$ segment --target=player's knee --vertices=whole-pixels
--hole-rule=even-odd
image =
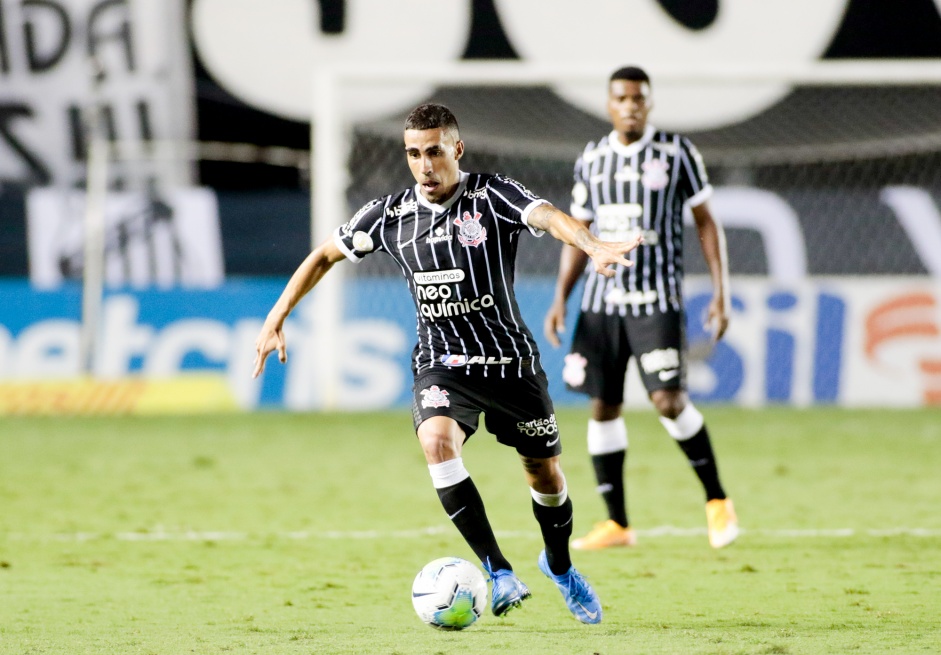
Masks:
[[[678,390],[659,390],[654,392],[650,396],[651,400],[661,417],[675,421],[689,403],[686,394]]]
[[[664,427],[671,436],[678,441],[683,441],[691,438],[697,434],[702,428],[704,424],[704,417],[695,407],[691,402],[688,402],[683,410],[673,419],[667,418],[661,415],[660,420]]]
[[[601,421],[590,419],[588,423],[587,436],[587,447],[590,455],[603,455],[620,451],[626,450],[628,446],[627,428],[623,418],[619,417],[613,420]]]
[[[421,424],[417,431],[417,436],[429,465],[443,462],[460,457],[464,434],[456,423],[428,420]]]

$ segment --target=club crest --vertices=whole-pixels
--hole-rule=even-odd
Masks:
[[[584,384],[586,377],[586,369],[588,362],[586,358],[580,354],[576,353],[570,353],[564,357],[564,366],[562,376],[565,383],[572,387],[579,387]]]
[[[643,174],[641,179],[644,186],[651,190],[660,190],[666,187],[669,180],[668,173],[670,166],[668,162],[658,159],[653,159],[642,163]]]
[[[454,224],[459,228],[458,239],[461,245],[466,246],[477,246],[481,243],[486,240],[487,234],[486,229],[481,225],[480,220],[483,214],[476,212],[472,217],[469,212],[465,211],[462,217],[454,220]]]
[[[424,389],[420,392],[423,397],[422,402],[422,407],[427,408],[448,407],[450,403],[447,397],[450,393],[445,390],[440,388],[436,385],[432,385],[429,389]]]

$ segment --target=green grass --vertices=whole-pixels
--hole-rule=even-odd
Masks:
[[[360,415],[267,414],[155,419],[0,419],[0,654],[251,653],[461,654],[470,653],[576,654],[667,653],[698,654],[941,653],[941,413],[935,411],[763,410],[704,407],[727,489],[734,499],[745,532],[733,547],[715,552],[706,544],[702,493],[679,451],[650,412],[630,413],[629,503],[641,543],[631,550],[576,554],[576,563],[604,600],[605,620],[600,626],[583,626],[570,617],[557,591],[536,569],[535,557],[542,545],[516,455],[481,431],[465,448],[465,460],[484,498],[505,552],[534,594],[524,607],[501,620],[489,615],[461,633],[439,633],[420,624],[412,609],[408,590],[423,563],[450,554],[473,558],[437,503],[407,412]],[[565,410],[558,415],[566,448],[563,461],[575,505],[577,534],[603,518],[584,448],[585,411]]]

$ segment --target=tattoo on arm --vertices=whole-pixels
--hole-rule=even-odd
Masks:
[[[556,208],[548,204],[542,204],[534,209],[531,213],[528,222],[531,226],[541,230],[548,230],[550,225],[550,221],[553,214],[558,211]]]

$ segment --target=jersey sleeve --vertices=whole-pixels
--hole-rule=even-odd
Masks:
[[[681,182],[681,189],[686,197],[686,205],[691,208],[698,206],[707,200],[713,194],[713,188],[710,183],[703,158],[693,143],[687,137],[681,137],[680,142],[679,162],[682,169]]]
[[[574,180],[571,194],[570,215],[580,220],[585,220],[589,221],[594,219],[594,210],[591,204],[589,180],[588,165],[583,154],[576,162],[574,170]],[[594,144],[589,144],[585,152],[594,147]]]
[[[520,226],[525,226],[534,236],[539,237],[543,235],[544,231],[533,227],[528,224],[528,219],[532,211],[537,207],[548,202],[535,194],[519,182],[506,176],[496,175],[488,182],[488,186],[498,202],[500,213],[512,221],[519,221]]]
[[[366,203],[347,223],[338,227],[333,236],[334,242],[349,260],[358,263],[369,254],[383,249],[381,234],[385,202],[380,198]]]

